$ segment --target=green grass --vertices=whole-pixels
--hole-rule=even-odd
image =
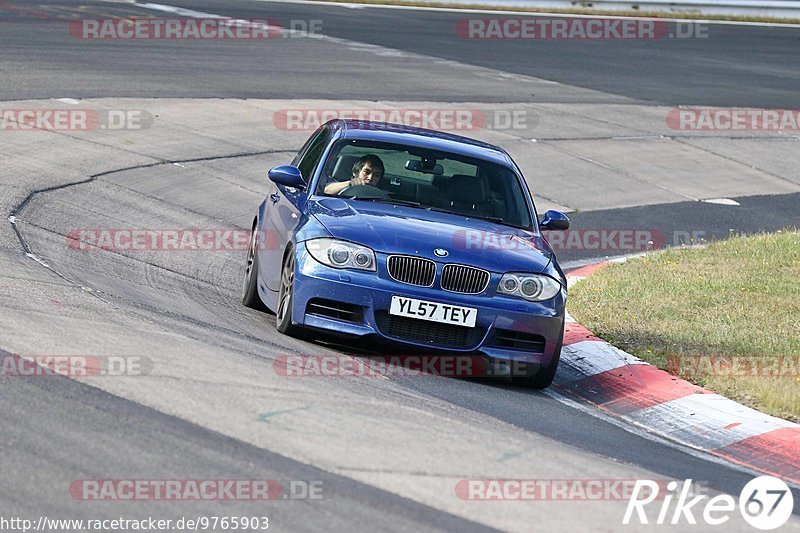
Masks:
[[[606,267],[575,286],[570,293],[569,308],[574,317],[598,336],[627,351],[693,382],[773,415],[800,422],[800,267],[800,231],[788,230],[776,234],[736,237],[701,248],[668,250]]]
[[[544,13],[613,16],[624,17],[661,18],[719,21],[734,21],[800,24],[800,19],[785,19],[773,17],[755,16],[720,15],[689,13],[632,10],[626,11],[607,10],[590,8],[560,9],[551,8],[486,5],[469,5],[449,3],[445,1],[391,0],[320,0],[332,3],[348,3],[421,7],[429,7],[466,10],[509,11],[525,13]]]

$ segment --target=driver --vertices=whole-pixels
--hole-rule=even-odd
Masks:
[[[348,181],[328,183],[324,189],[324,194],[336,195],[351,186],[366,185],[377,187],[384,173],[384,165],[381,159],[377,155],[369,154],[363,156],[354,163],[352,170],[352,178]]]

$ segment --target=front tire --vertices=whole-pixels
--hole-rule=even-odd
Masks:
[[[540,390],[549,387],[552,383],[555,377],[560,359],[560,355],[562,347],[562,341],[560,339],[550,363],[547,367],[541,368],[541,367],[534,371],[530,371],[522,376],[515,376],[511,378],[512,384],[518,386]]]
[[[242,302],[244,306],[261,311],[266,311],[266,307],[261,300],[258,294],[258,272],[259,268],[258,257],[256,253],[256,229],[254,227],[251,233],[247,256],[242,293]]]
[[[294,250],[290,250],[284,260],[281,273],[281,280],[278,301],[276,308],[276,326],[278,331],[284,334],[295,337],[299,337],[302,329],[292,323],[293,293],[294,286],[295,262]]]

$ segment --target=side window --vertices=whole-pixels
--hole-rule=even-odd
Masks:
[[[330,136],[329,128],[323,127],[318,133],[311,138],[299,155],[296,165],[299,169],[304,179],[308,182],[311,178],[315,169],[320,161],[325,148],[327,146]]]
[[[313,143],[317,139],[322,135],[324,131],[324,127],[322,126],[316,130],[306,141],[295,156],[291,164],[294,166],[298,166],[298,161],[300,161],[305,154]]]

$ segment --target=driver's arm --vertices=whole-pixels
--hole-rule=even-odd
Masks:
[[[324,194],[334,195],[338,194],[342,191],[351,186],[354,185],[354,179],[349,179],[351,180],[340,182],[332,182],[327,184],[324,189]]]

